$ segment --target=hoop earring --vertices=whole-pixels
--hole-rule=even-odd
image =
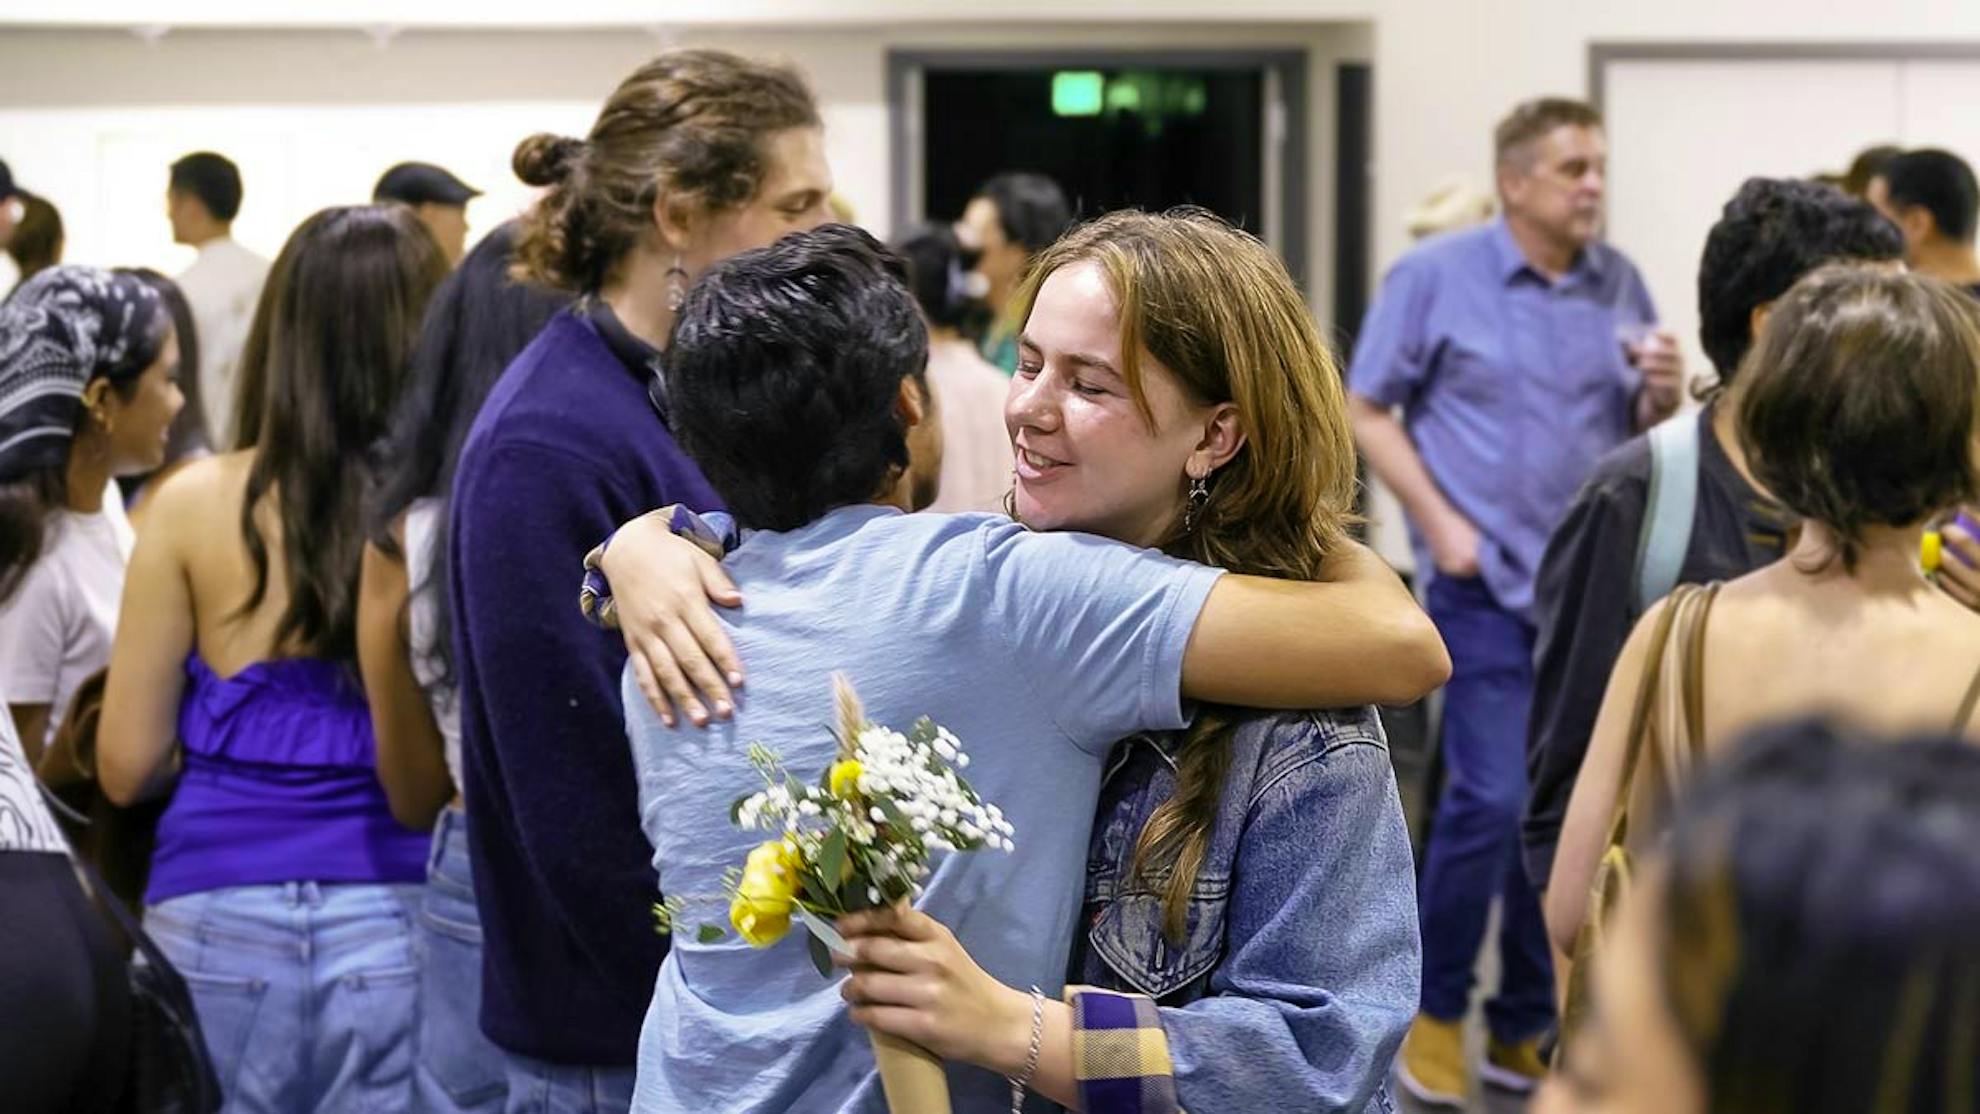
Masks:
[[[1210,497],[1207,477],[1199,477],[1191,476],[1184,512],[1183,529],[1185,533],[1193,531],[1203,512],[1207,507]]]
[[[678,312],[684,304],[687,294],[688,274],[681,264],[681,256],[677,253],[666,272],[667,288],[667,304],[670,312]]]

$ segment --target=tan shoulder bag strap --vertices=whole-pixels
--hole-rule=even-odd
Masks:
[[[1704,749],[1704,731],[1705,639],[1708,620],[1721,585],[1715,581],[1687,596],[1684,602],[1689,613],[1680,620],[1685,624],[1684,641],[1680,649],[1683,673],[1682,704],[1685,726],[1688,737],[1685,741],[1688,758],[1695,759],[1702,757]]]
[[[1629,804],[1634,777],[1642,755],[1659,686],[1666,649],[1675,620],[1690,593],[1697,590],[1694,586],[1682,585],[1667,598],[1646,651],[1629,727],[1625,760],[1613,806],[1605,850],[1621,845],[1626,841]]]
[[[1980,671],[1977,671],[1967,691],[1953,722],[1952,734],[1956,736],[1965,734],[1976,711],[1980,709]]]

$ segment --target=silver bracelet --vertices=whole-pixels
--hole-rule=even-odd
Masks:
[[[1011,1114],[1022,1114],[1026,1091],[1038,1067],[1042,1050],[1042,1027],[1045,997],[1040,989],[1034,985],[1030,989],[1033,1002],[1031,1041],[1024,1066],[1018,1075],[1006,1077],[1011,1086]]]

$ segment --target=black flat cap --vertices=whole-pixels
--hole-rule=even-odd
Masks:
[[[482,192],[469,186],[444,168],[424,162],[405,162],[393,166],[382,175],[374,188],[373,197],[374,202],[397,201],[415,205],[425,203],[462,206]]]

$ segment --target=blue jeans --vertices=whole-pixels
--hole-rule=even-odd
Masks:
[[[508,1092],[503,1114],[628,1114],[631,1108],[636,1074],[635,1066],[603,1067],[558,1064],[541,1061],[510,1052],[505,1054]]]
[[[1453,579],[1438,575],[1429,582],[1426,609],[1445,640],[1454,668],[1446,689],[1441,733],[1447,780],[1435,814],[1420,885],[1423,950],[1422,1013],[1441,1020],[1459,1020],[1467,1010],[1474,970],[1494,896],[1501,898],[1500,986],[1485,1008],[1491,1031],[1502,1040],[1522,1040],[1544,1033],[1554,1020],[1552,960],[1538,899],[1523,870],[1519,853],[1518,826],[1527,791],[1525,745],[1533,685],[1534,628],[1529,622],[1499,606],[1481,579]]]
[[[423,904],[416,925],[421,972],[418,1053],[415,1076],[416,1110],[424,1114],[498,1114],[503,1108],[505,1089],[504,1054],[481,1033],[479,1019],[481,999],[482,935],[470,867],[466,818],[462,810],[445,809],[436,825]]]
[[[404,1110],[411,1096],[418,981],[412,926],[420,888],[406,885],[289,883],[217,889],[168,899],[146,910],[144,927],[187,981],[229,1114],[385,1114]]]

